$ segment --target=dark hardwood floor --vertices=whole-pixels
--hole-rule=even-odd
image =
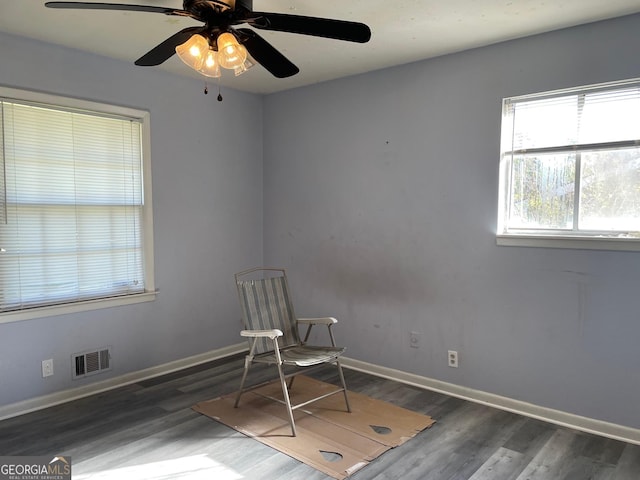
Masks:
[[[67,454],[72,457],[74,479],[160,480],[185,479],[328,480],[327,476],[190,409],[195,403],[234,391],[238,388],[243,362],[242,355],[213,362],[0,422],[0,455],[7,456]],[[354,371],[344,369],[349,389],[433,416],[437,423],[403,445],[387,452],[351,477],[355,480],[381,479],[424,480],[464,479],[483,480],[606,480],[640,480],[640,446],[588,434]],[[313,375],[321,380],[337,383],[334,367]],[[275,370],[255,370],[249,381],[258,381]]]

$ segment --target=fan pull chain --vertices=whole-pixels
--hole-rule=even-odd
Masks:
[[[220,102],[224,101],[223,100],[221,93],[219,79],[218,81],[218,93],[217,100]],[[205,84],[203,92],[207,96],[209,92],[208,88],[208,84],[206,81]]]

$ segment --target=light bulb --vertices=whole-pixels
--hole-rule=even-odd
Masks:
[[[242,65],[245,61],[247,56],[247,51],[245,47],[241,45],[239,45],[235,37],[231,33],[225,32],[220,35],[217,40],[219,61],[221,66],[228,69],[235,69]]]
[[[184,43],[176,47],[176,53],[183,62],[192,68],[198,71],[201,69],[205,60],[205,56],[209,50],[209,43],[204,37],[198,34],[194,34]]]

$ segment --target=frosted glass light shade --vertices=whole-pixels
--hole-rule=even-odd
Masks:
[[[218,54],[210,47],[205,55],[199,72],[206,76],[210,77],[217,78],[221,76],[220,65],[218,58]]]
[[[241,45],[239,45],[235,37],[231,33],[225,32],[220,35],[217,40],[218,52],[218,56],[221,66],[228,69],[235,69],[243,65],[247,57],[247,50]]]
[[[209,43],[204,37],[198,34],[193,34],[191,38],[184,43],[176,47],[176,53],[183,62],[195,70],[200,71],[202,67],[209,48]]]
[[[238,66],[234,67],[234,72],[235,76],[238,76],[247,71],[247,70],[255,65],[254,61],[253,61],[249,55],[248,54],[244,62]],[[244,49],[245,47],[241,45],[239,46]]]

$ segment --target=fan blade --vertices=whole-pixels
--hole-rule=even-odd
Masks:
[[[294,33],[329,38],[348,41],[362,43],[368,42],[371,36],[370,28],[366,25],[362,23],[330,19],[284,14],[260,12],[251,12],[246,20],[251,26],[261,29]]]
[[[276,49],[253,30],[244,28],[234,30],[241,33],[239,41],[247,50],[251,56],[267,70],[277,78],[284,78],[292,76],[299,72],[298,67],[291,62]]]
[[[161,64],[175,54],[175,48],[179,45],[185,42],[193,35],[201,32],[206,29],[202,27],[188,27],[178,32],[158,45],[134,62],[137,66],[155,66]]]
[[[50,8],[71,9],[85,9],[108,10],[138,11],[142,12],[161,13],[169,15],[191,16],[187,11],[171,8],[141,5],[118,4],[112,3],[73,2],[53,1],[45,2],[45,6]]]

